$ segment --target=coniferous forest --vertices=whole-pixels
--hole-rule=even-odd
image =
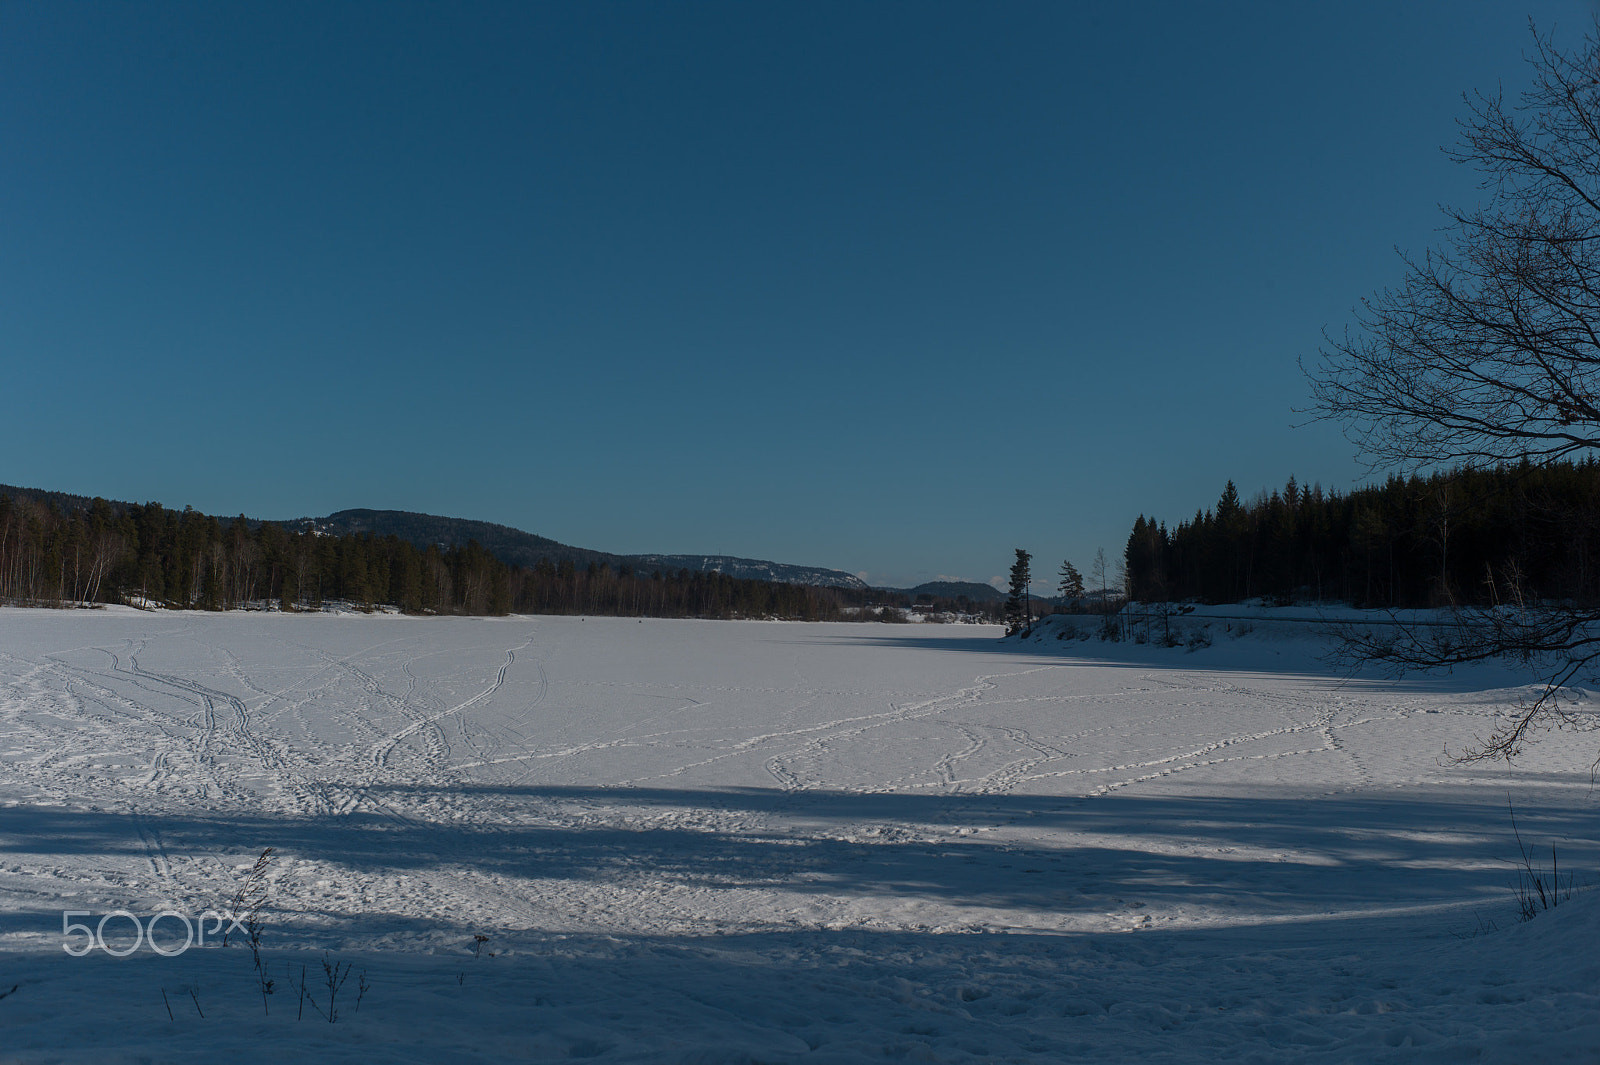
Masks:
[[[1600,602],[1600,464],[1590,461],[1455,470],[1389,480],[1344,494],[1290,481],[1284,488],[1243,501],[1230,480],[1215,506],[1172,528],[1141,515],[1135,523],[1124,552],[1130,597],[1146,602],[1194,599],[1215,603],[1253,598],[1341,600],[1364,606],[1398,608],[1506,602],[1521,598]]]
[[[537,613],[719,618],[768,617],[822,620],[844,617],[845,608],[868,600],[861,592],[728,577],[719,573],[690,571],[637,573],[627,568],[544,561],[527,568],[505,565],[472,541],[463,546],[419,548],[394,536],[327,535],[239,517],[225,521],[187,509],[180,512],[157,505],[115,505],[101,499],[60,507],[54,500],[0,495],[0,602],[45,604],[141,602],[175,608],[228,609],[271,602],[283,609],[319,608],[325,601],[343,601],[359,606],[391,605],[407,612],[476,614]]]

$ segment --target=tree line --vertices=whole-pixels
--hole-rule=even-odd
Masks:
[[[116,506],[99,498],[82,507],[59,507],[51,500],[0,495],[0,601],[38,604],[149,603],[175,608],[228,609],[274,601],[285,609],[320,606],[327,599],[363,605],[391,604],[417,612],[502,613],[510,610],[508,571],[475,545],[421,550],[394,537],[330,536],[237,517],[226,522],[187,508],[179,512],[157,504]]]
[[[1346,493],[1288,482],[1282,490],[1264,491],[1244,502],[1230,479],[1216,505],[1173,527],[1141,515],[1136,519],[1125,549],[1126,585],[1132,599],[1148,602],[1194,599],[1215,603],[1253,598],[1341,600],[1368,607],[1401,608],[1543,600],[1600,602],[1600,463],[1589,459],[1538,464],[1526,462],[1399,476]]]
[[[48,605],[118,603],[218,610],[273,604],[282,610],[319,609],[326,601],[344,601],[359,607],[391,606],[410,613],[497,615],[511,613],[832,620],[861,615],[860,607],[886,606],[879,616],[892,620],[906,607],[959,611],[977,607],[920,595],[916,605],[904,594],[796,585],[689,570],[639,572],[625,565],[543,559],[530,566],[507,565],[477,544],[417,546],[396,536],[361,533],[334,535],[238,517],[226,521],[191,510],[93,500],[79,506],[60,506],[51,498],[0,495],[0,602]]]

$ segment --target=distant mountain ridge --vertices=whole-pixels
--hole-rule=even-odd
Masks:
[[[637,569],[716,571],[735,578],[762,580],[825,587],[835,587],[867,590],[870,586],[859,578],[842,571],[726,556],[674,555],[649,555],[626,556]]]
[[[885,589],[910,596],[914,600],[917,596],[926,594],[939,598],[957,598],[964,596],[974,602],[998,601],[1006,598],[1006,594],[990,585],[976,582],[946,581],[935,581],[924,583],[911,588],[899,589]]]
[[[287,527],[310,527],[333,534],[368,533],[381,536],[394,535],[422,549],[430,545],[456,546],[473,540],[504,563],[529,568],[544,560],[582,565],[597,563],[615,568],[625,565],[638,572],[687,570],[698,572],[719,572],[730,577],[826,587],[866,590],[869,586],[854,575],[838,570],[719,555],[617,554],[579,548],[504,525],[487,522],[402,511],[355,509],[340,511],[323,518],[304,518],[282,523]]]

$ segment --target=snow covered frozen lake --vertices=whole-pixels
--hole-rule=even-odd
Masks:
[[[1256,1061],[1600,1061],[1600,909],[1586,892],[1526,925],[1515,922],[1509,795],[1524,838],[1588,883],[1600,882],[1594,736],[1548,736],[1513,767],[1448,763],[1529,691],[1531,677],[1496,667],[1402,681],[1341,678],[1320,662],[1315,638],[1216,630],[1214,646],[1194,651],[1047,639],[1017,646],[990,628],[536,617],[494,619],[0,609],[0,1062],[327,1061],[863,1062]],[[272,847],[262,952],[275,993],[262,1000],[247,948],[208,941],[180,953],[66,954],[62,912],[196,915],[225,906],[265,847]],[[290,981],[308,964],[314,993],[324,955],[367,974],[359,1012],[349,983],[336,1025],[298,1006]],[[131,921],[117,916],[103,930],[113,951],[135,943]],[[167,917],[158,943],[174,953],[183,928]]]

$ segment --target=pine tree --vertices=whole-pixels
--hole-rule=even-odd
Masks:
[[[1085,593],[1083,578],[1081,574],[1069,560],[1064,560],[1059,571],[1060,581],[1058,587],[1058,592],[1063,599],[1069,603],[1074,603],[1082,599]]]
[[[1021,631],[1031,623],[1030,561],[1032,556],[1022,548],[1015,549],[1016,559],[1010,571],[1009,595],[1005,605],[1006,630],[1008,635]]]

